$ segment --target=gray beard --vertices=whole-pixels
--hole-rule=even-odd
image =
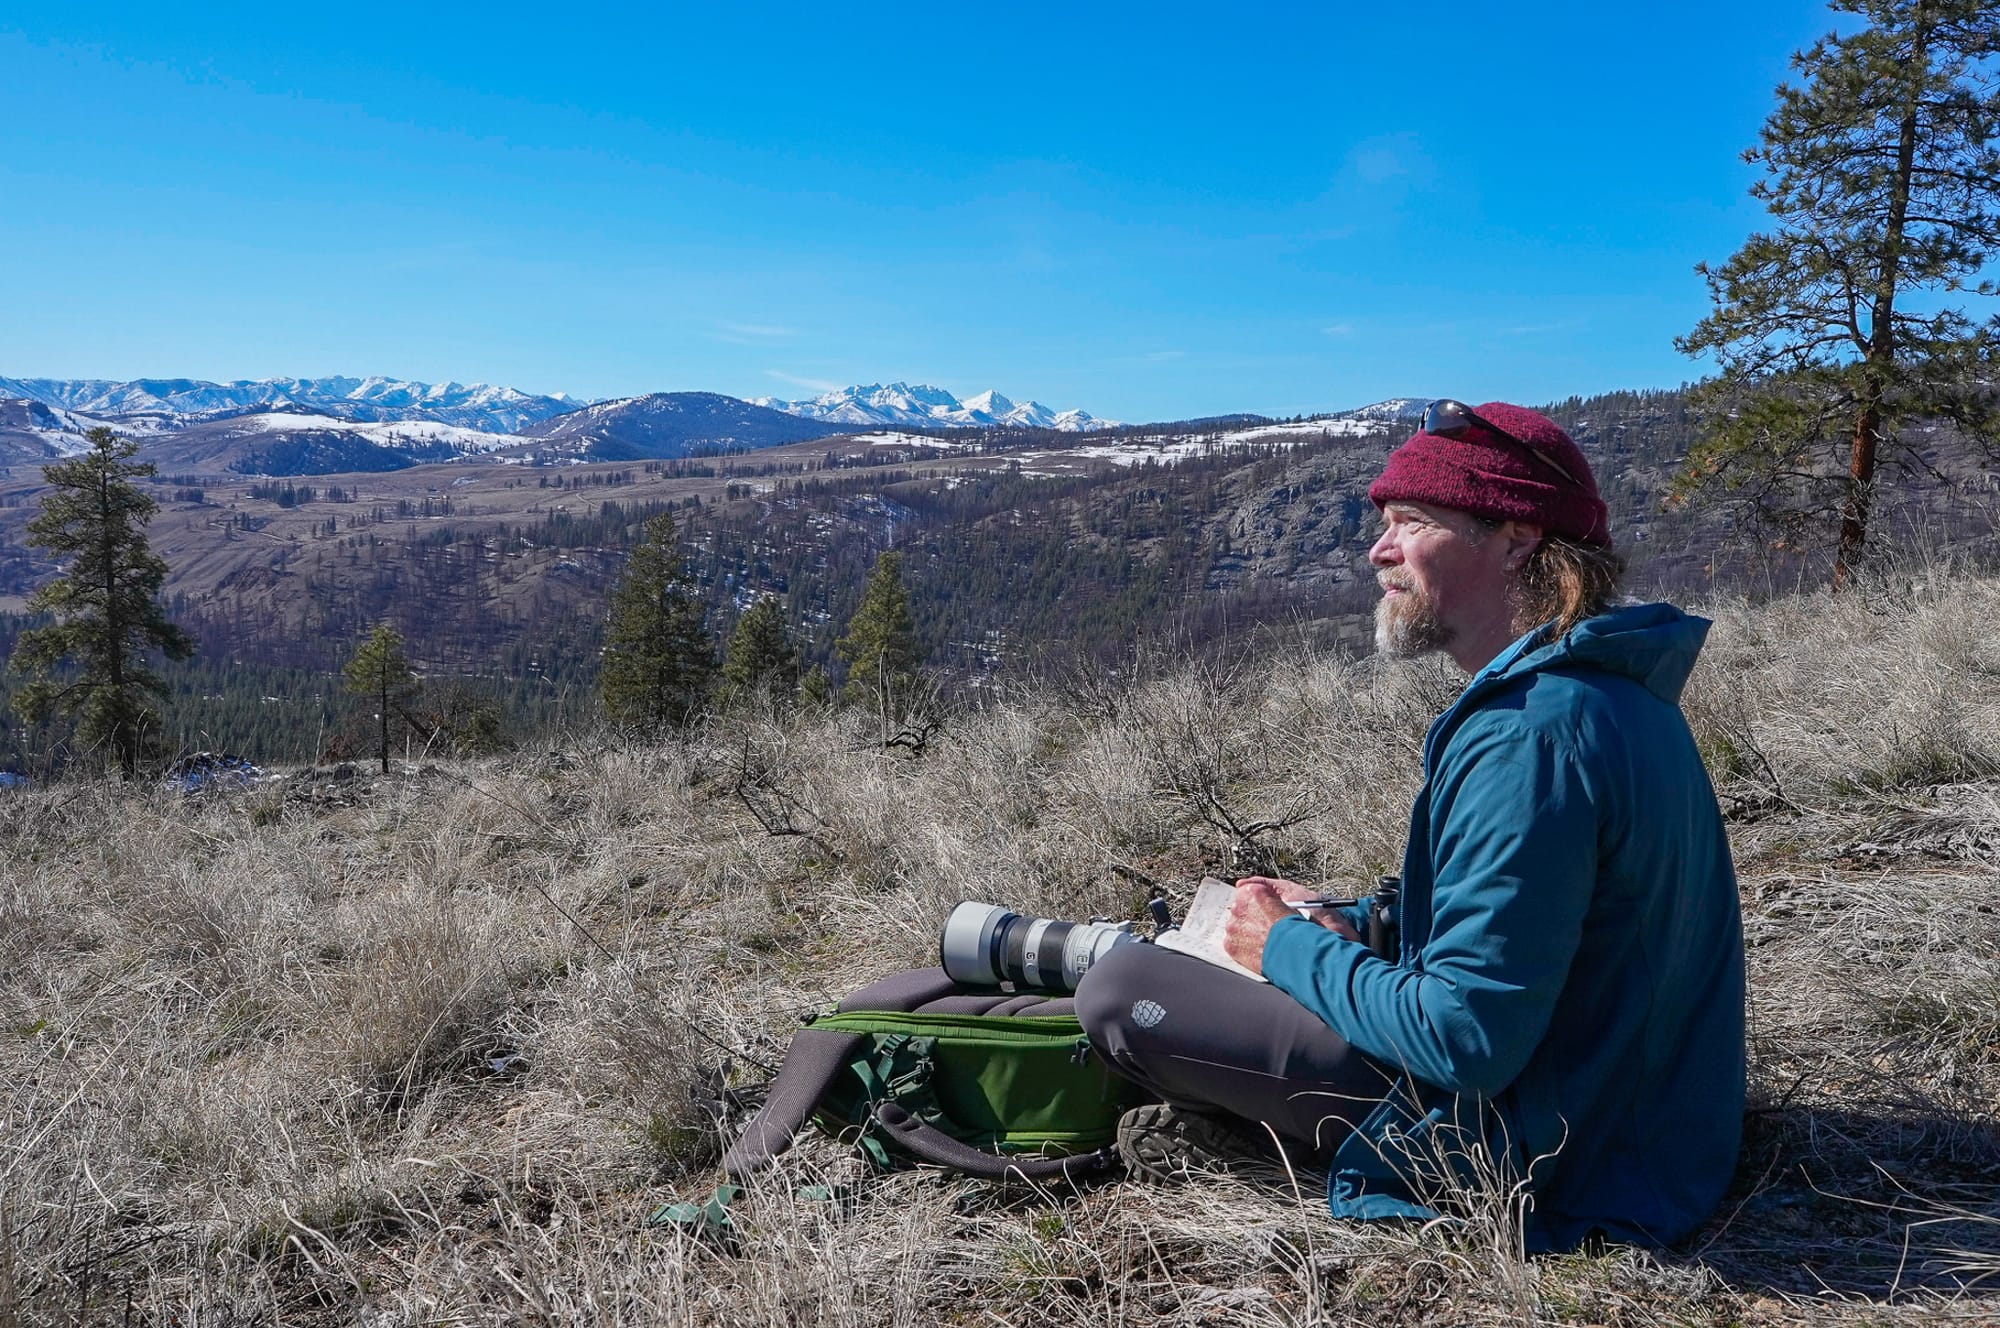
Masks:
[[[1392,601],[1385,597],[1378,601],[1375,612],[1375,646],[1378,653],[1388,658],[1403,660],[1415,659],[1446,649],[1454,635],[1439,619],[1431,602],[1414,589],[1408,589],[1399,599]]]

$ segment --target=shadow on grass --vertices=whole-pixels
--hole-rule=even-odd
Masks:
[[[1711,1224],[1685,1250],[1686,1257],[1710,1267],[1741,1292],[1892,1302],[1923,1296],[1971,1295],[2000,1307],[2000,1131],[1991,1120],[1869,1107],[1863,1109],[1800,1107],[1753,1112],[1747,1119],[1742,1157],[1735,1182]]]

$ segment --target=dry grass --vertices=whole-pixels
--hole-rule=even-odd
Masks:
[[[1752,965],[1754,1109],[1739,1182],[1716,1219],[1685,1251],[1524,1259],[1504,1195],[1473,1201],[1469,1222],[1395,1231],[1334,1223],[1312,1183],[1014,1193],[922,1174],[870,1177],[831,1145],[805,1146],[736,1204],[734,1237],[717,1244],[640,1223],[661,1200],[707,1195],[720,1139],[704,1101],[776,1060],[798,1015],[887,970],[925,962],[947,905],[968,897],[1073,915],[1134,913],[1133,871],[1187,888],[1205,871],[1265,863],[1348,888],[1396,862],[1423,728],[1456,687],[1451,676],[1287,649],[1231,672],[1191,667],[1122,691],[1086,683],[1024,690],[953,718],[921,754],[880,748],[863,717],[813,714],[735,719],[681,745],[638,750],[580,740],[550,753],[372,781],[345,803],[286,798],[283,787],[213,801],[80,784],[0,800],[0,1323],[1129,1323],[1690,1324],[1991,1322],[2000,1317],[2000,900],[1993,894],[2000,853],[2000,583],[1932,578],[1843,598],[1725,606],[1688,705],[1737,833]]]

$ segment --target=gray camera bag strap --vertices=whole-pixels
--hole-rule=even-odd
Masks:
[[[740,1179],[765,1167],[790,1148],[846,1062],[862,1047],[863,1035],[807,1027],[795,1034],[760,1109],[724,1155],[723,1164],[730,1177]],[[908,1011],[953,996],[958,986],[939,968],[899,972],[851,994],[836,1006],[840,1010]]]
[[[894,1136],[900,1145],[918,1159],[980,1179],[993,1181],[1022,1180],[1033,1182],[1074,1179],[1110,1167],[1116,1155],[1112,1148],[1063,1157],[1006,1157],[981,1151],[950,1136],[912,1115],[895,1103],[883,1102],[874,1107],[874,1119]]]
[[[768,1165],[791,1147],[799,1130],[806,1124],[843,1066],[861,1047],[866,1038],[861,1034],[804,1028],[795,1034],[777,1073],[769,1084],[766,1099],[722,1159],[727,1174],[739,1180]]]

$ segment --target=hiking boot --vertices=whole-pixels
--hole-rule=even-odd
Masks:
[[[1159,1182],[1176,1182],[1199,1172],[1227,1171],[1249,1162],[1269,1166],[1269,1160],[1248,1132],[1251,1127],[1230,1116],[1154,1102],[1130,1109],[1121,1116],[1116,1135],[1116,1148],[1130,1173]]]

